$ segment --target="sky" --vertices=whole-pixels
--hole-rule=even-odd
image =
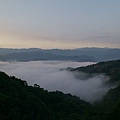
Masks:
[[[49,49],[53,48],[70,49],[85,47],[101,47],[120,48],[120,0],[0,0],[0,48],[38,48]]]

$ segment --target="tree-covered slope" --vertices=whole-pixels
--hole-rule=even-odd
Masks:
[[[120,80],[120,60],[113,60],[115,61],[100,62],[96,64],[85,66],[87,67],[80,67],[73,69],[74,68],[69,68],[67,69],[73,72],[77,71],[78,72],[84,72],[90,74],[104,74],[108,76],[110,76],[110,82],[119,82]]]
[[[72,72],[76,72],[76,70],[79,74],[79,72],[83,72],[89,74],[88,76],[90,76],[92,74],[104,74],[110,77],[109,81],[106,83],[110,83],[111,85],[115,85],[114,88],[110,89],[107,94],[103,97],[102,101],[96,101],[93,105],[94,112],[93,112],[95,116],[94,117],[95,119],[106,120],[119,120],[120,118],[120,60],[113,60],[115,61],[102,62],[92,65],[90,65],[86,67],[72,68],[68,68],[68,70]]]
[[[70,95],[71,94],[63,94],[63,93],[59,91],[53,92],[48,92],[48,91],[41,88],[39,88],[39,86],[34,87],[30,86],[27,85],[26,82],[21,80],[14,77],[10,77],[4,73],[2,72],[0,72],[0,120],[70,120],[75,118],[77,119],[81,118],[87,114],[91,107],[92,106],[88,103],[84,101],[79,99],[78,97]]]
[[[119,82],[115,88],[109,90],[107,94],[104,96],[102,101],[95,101],[95,103],[91,104],[82,100],[79,98],[70,94],[65,94],[59,91],[51,92],[47,92],[49,91],[45,90],[38,85],[34,84],[36,85],[34,87],[30,86],[28,86],[26,81],[23,81],[14,77],[10,77],[3,72],[0,72],[0,120],[119,120],[120,118],[120,87]],[[103,62],[88,66],[74,69],[70,69],[71,71],[84,72],[91,74],[98,73],[96,74],[103,73],[110,76],[112,82],[112,80],[116,82],[120,81],[120,60],[116,60],[116,61]]]

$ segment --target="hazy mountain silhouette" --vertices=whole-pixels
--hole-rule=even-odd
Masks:
[[[0,48],[0,60],[14,60],[23,61],[40,60],[67,60],[80,61],[84,62],[89,61],[104,61],[115,60],[120,59],[120,49],[116,48],[86,48],[70,49],[64,49],[66,50],[58,49],[41,49],[37,48],[23,49],[14,49]]]
[[[49,53],[37,51],[33,52],[26,52],[16,53],[12,53],[4,55],[3,54],[0,58],[1,61],[24,61],[24,62],[28,61],[32,61],[45,60],[68,60],[72,61],[85,62],[93,62],[97,61],[97,59],[93,57],[85,55],[77,56],[68,56],[56,55]]]

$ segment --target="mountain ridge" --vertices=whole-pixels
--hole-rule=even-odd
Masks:
[[[54,54],[53,60],[57,59],[57,57],[64,57],[65,59],[63,60],[68,59],[68,58],[65,57],[69,57],[69,61],[70,59],[71,61],[70,57],[83,56],[89,56],[90,58],[90,62],[92,57],[93,59],[93,61],[99,61],[97,62],[104,61],[115,60],[120,59],[120,49],[118,48],[97,48],[91,47],[93,48],[85,48],[69,49],[43,49],[37,48],[21,49],[14,49],[0,48],[0,60],[2,60],[2,58],[9,56],[10,58],[10,54],[12,56],[14,54],[18,54],[18,56],[22,53],[27,54],[31,53],[32,54],[34,52],[40,52],[46,54],[48,54],[47,60],[50,60],[49,56],[51,53],[53,57]],[[75,61],[79,61],[78,59]],[[82,61],[81,59],[80,61]],[[84,63],[84,60],[83,61]]]
[[[58,60],[67,61],[65,60],[70,61],[85,62],[95,62],[98,60],[94,57],[85,55],[77,56],[78,55],[74,56],[69,56],[55,55],[51,53],[36,51],[32,52],[30,52],[26,53],[28,52],[13,53],[12,53],[5,55],[0,56],[0,60],[3,61],[19,61],[26,62],[31,61],[46,60]]]

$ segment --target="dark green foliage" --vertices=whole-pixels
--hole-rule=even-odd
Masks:
[[[70,119],[74,116],[76,120],[81,118],[81,116],[84,116],[91,107],[92,106],[88,103],[84,101],[79,99],[78,97],[70,95],[71,94],[63,94],[63,93],[59,91],[53,92],[48,92],[48,91],[41,88],[31,87],[33,86],[28,86],[25,84],[25,81],[23,81],[14,77],[10,77],[5,74],[6,73],[0,72],[0,120],[57,120],[65,120]]]
[[[120,60],[114,60],[116,61],[101,62],[98,63],[93,65],[88,65],[87,67],[83,67],[75,68],[76,69],[69,68],[68,70],[73,72],[74,71],[83,72],[87,73],[91,76],[93,74],[104,74],[110,76],[110,80],[109,81],[113,83],[118,82],[120,81]]]
[[[83,72],[88,74],[88,77],[92,76],[93,73],[93,75],[96,74],[104,74],[110,77],[110,80],[106,83],[112,84],[110,85],[114,85],[114,88],[109,90],[107,94],[103,97],[103,100],[99,102],[95,102],[93,106],[93,108],[91,114],[92,118],[95,120],[119,120],[120,118],[120,108],[119,110],[120,106],[120,60],[116,60],[114,61],[102,62],[92,65],[90,65],[86,67],[80,67],[75,69],[71,68],[67,69],[70,71],[74,72],[78,71],[76,72]]]
[[[102,101],[96,102],[91,105],[90,103],[84,101],[77,97],[70,94],[65,94],[59,91],[51,92],[47,92],[49,91],[45,90],[36,84],[35,83],[35,87],[29,86],[28,86],[26,81],[23,81],[14,77],[10,77],[3,72],[0,72],[0,120],[119,120],[120,116],[120,85],[119,85],[115,88],[111,89],[104,97]],[[99,63],[95,65],[90,65],[90,66],[73,69],[72,68],[69,70],[74,71],[80,71],[85,72],[89,74],[99,73],[103,73],[110,76],[111,77],[110,81],[120,81],[120,60],[115,60],[117,61],[103,62]]]

